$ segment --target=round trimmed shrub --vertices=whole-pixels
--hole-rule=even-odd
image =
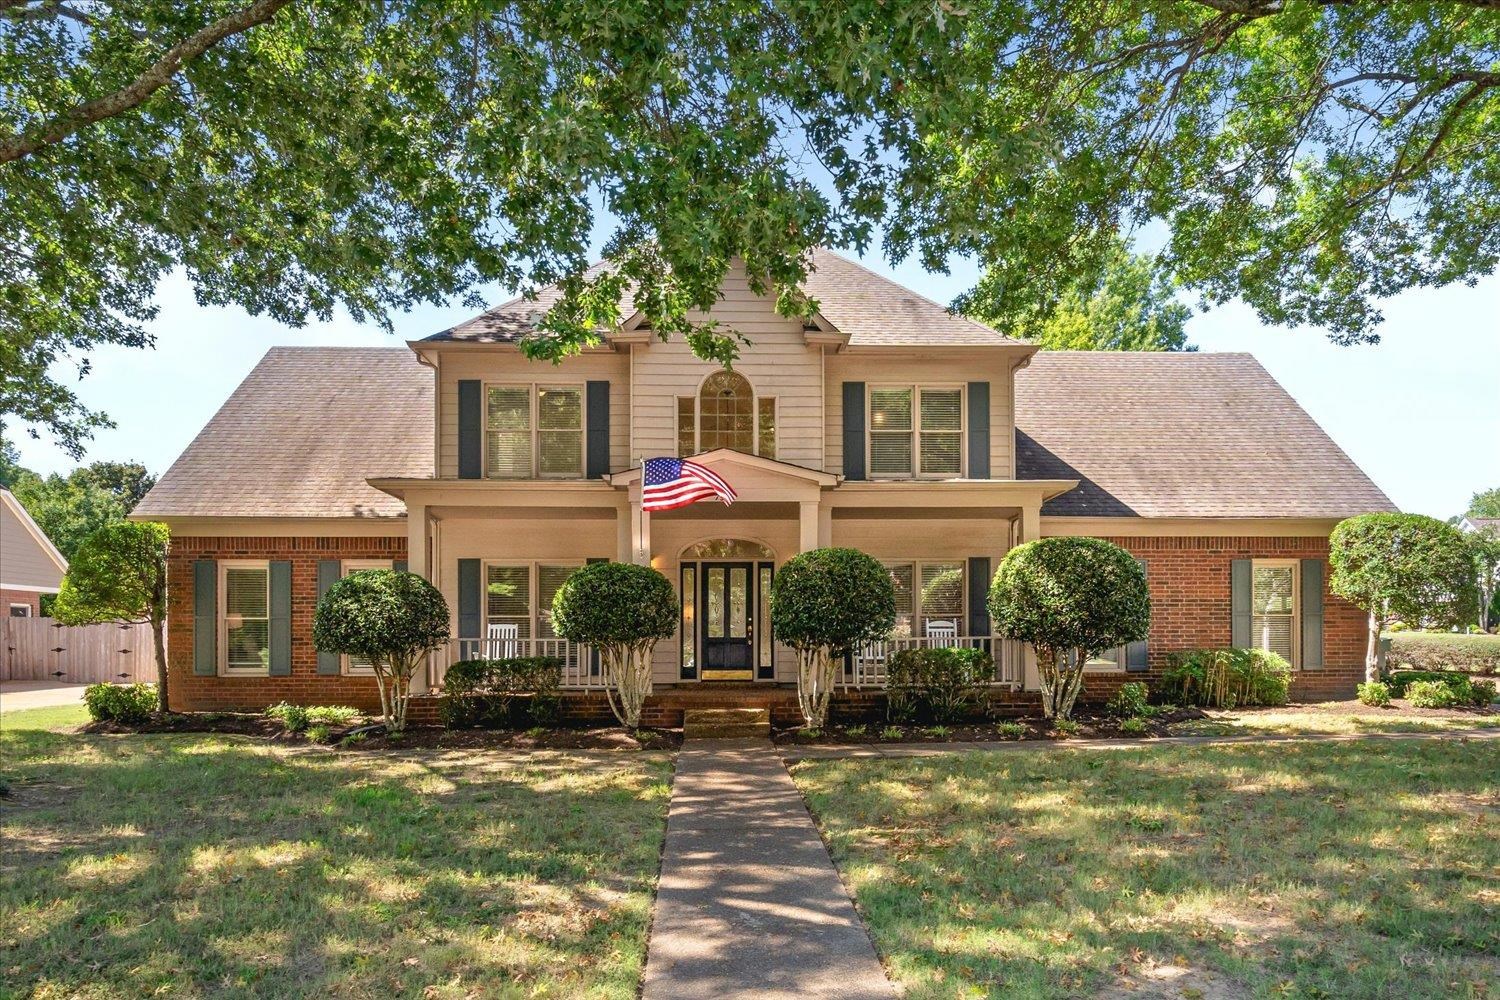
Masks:
[[[1003,560],[990,587],[987,604],[998,634],[1031,644],[1037,652],[1045,715],[1067,719],[1082,685],[1084,666],[1090,657],[1110,648],[1145,638],[1150,624],[1150,597],[1144,570],[1127,551],[1102,539],[1083,537],[1053,537],[1025,543],[1012,549]]]
[[[429,652],[448,643],[451,634],[448,607],[440,592],[428,581],[415,574],[390,570],[357,571],[335,582],[319,600],[313,622],[313,639],[318,650],[362,657],[370,661],[377,680],[385,723],[391,733],[404,729],[411,679]]]
[[[651,692],[651,655],[656,643],[675,634],[679,604],[669,579],[649,566],[613,562],[589,564],[571,573],[553,597],[552,626],[558,635],[572,642],[593,646],[598,649],[608,684],[607,690],[612,711],[623,725],[637,729],[644,702]]]
[[[895,589],[888,570],[871,556],[851,548],[820,548],[790,557],[775,576],[771,596],[771,621],[776,638],[797,652],[799,672],[799,706],[809,728],[821,728],[826,722],[836,666],[834,657],[889,635],[896,618]]]

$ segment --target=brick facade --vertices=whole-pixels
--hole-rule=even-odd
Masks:
[[[13,590],[0,588],[0,614],[9,615],[12,604],[24,604],[29,606],[33,617],[40,617],[40,594],[34,591]]]
[[[317,563],[326,559],[405,559],[406,537],[207,537],[183,536],[172,539],[168,562],[169,601],[167,638],[171,708],[180,711],[257,710],[281,701],[304,704],[348,704],[367,711],[379,710],[379,695],[373,678],[366,676],[320,675],[316,669],[316,652],[310,631],[317,598]],[[291,670],[290,676],[199,676],[193,672],[193,561],[205,558],[219,560],[245,559],[286,560],[292,563]]]
[[[189,711],[259,709],[282,700],[306,704],[348,704],[370,711],[379,707],[373,678],[318,674],[310,624],[316,602],[317,563],[324,559],[405,559],[405,538],[331,537],[267,537],[217,538],[188,536],[174,539],[169,560],[169,610],[168,647],[173,709]],[[1230,644],[1230,562],[1238,558],[1327,559],[1327,540],[1308,537],[1138,537],[1110,538],[1146,562],[1153,604],[1148,673],[1089,674],[1084,697],[1101,701],[1126,680],[1158,680],[1173,651]],[[292,664],[290,677],[227,677],[194,675],[192,660],[193,605],[192,562],[196,559],[289,559],[292,564]],[[1307,701],[1351,697],[1364,672],[1365,618],[1359,610],[1326,592],[1325,574],[1324,668],[1299,672],[1293,683],[1292,698]],[[647,724],[678,725],[688,699],[666,688],[647,706]],[[606,722],[611,718],[602,693],[571,695],[564,713],[573,720]],[[847,719],[879,716],[879,693],[839,696],[835,716]],[[795,720],[795,693],[789,690],[766,689],[778,724]],[[413,707],[413,722],[436,722],[435,704]],[[1017,712],[1033,699],[1026,695],[1007,695],[1002,711]],[[701,699],[709,689],[693,689]]]

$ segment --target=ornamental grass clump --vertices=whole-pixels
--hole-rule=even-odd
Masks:
[[[445,645],[450,639],[449,609],[442,595],[431,583],[412,573],[389,570],[357,571],[335,582],[318,602],[313,623],[314,643],[319,650],[364,658],[372,665],[379,693],[386,730],[394,735],[404,731],[412,677],[424,663],[428,653]]]
[[[1284,705],[1288,702],[1292,673],[1290,664],[1276,653],[1256,648],[1216,648],[1184,651],[1173,655],[1160,684],[1170,700],[1187,704],[1227,709],[1239,706],[1265,706]]]
[[[792,556],[776,575],[771,594],[771,620],[776,637],[795,651],[798,661],[798,702],[807,727],[824,727],[839,658],[890,634],[896,619],[895,591],[890,574],[874,557],[850,548],[820,548]]]
[[[671,584],[664,575],[650,567],[623,563],[598,563],[585,566],[572,573],[555,594],[552,606],[552,625],[557,634],[568,641],[591,646],[598,651],[605,676],[610,707],[618,720],[631,729],[639,728],[643,704],[652,691],[651,670],[652,652],[659,641],[675,634],[679,606]]]
[[[1091,657],[1114,647],[1145,639],[1150,625],[1150,598],[1144,569],[1126,550],[1101,539],[1082,537],[1058,537],[1035,540],[1013,548],[1002,561],[989,590],[988,606],[998,634],[1030,643],[1037,653],[1044,714],[1049,718],[1068,719],[1081,689],[1085,665]]]

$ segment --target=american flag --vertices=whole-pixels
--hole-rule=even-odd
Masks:
[[[731,504],[737,495],[727,482],[707,468],[691,461],[668,457],[658,457],[645,460],[642,496],[642,509],[646,511],[668,510],[681,507],[703,500],[716,498],[726,505]]]

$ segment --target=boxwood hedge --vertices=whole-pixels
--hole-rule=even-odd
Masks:
[[[1417,632],[1387,633],[1392,645],[1387,656],[1387,669],[1408,668],[1418,670],[1448,670],[1479,674],[1500,674],[1500,635],[1485,635]]]

